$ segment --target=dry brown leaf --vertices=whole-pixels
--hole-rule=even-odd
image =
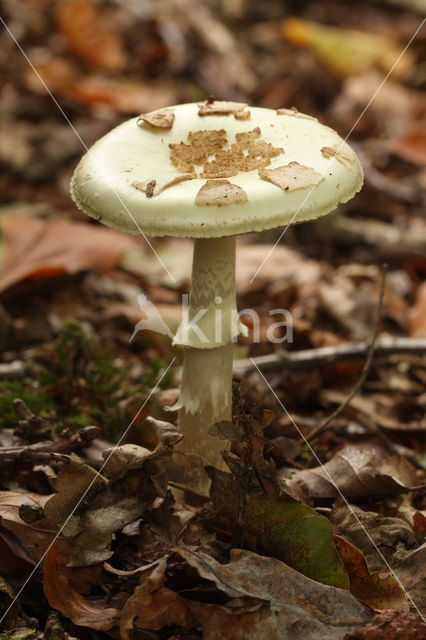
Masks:
[[[383,516],[373,511],[367,511],[355,505],[348,505],[340,497],[334,503],[330,518],[335,533],[343,537],[358,548],[362,552],[370,571],[388,571],[387,561],[392,567],[401,559],[401,555],[416,547],[417,543],[415,534],[407,521],[400,517]],[[369,536],[364,533],[367,529]]]
[[[82,74],[71,61],[61,58],[55,58],[45,61],[34,61],[34,67],[44,82],[54,94],[67,97],[86,105],[99,104],[104,104],[121,113],[132,114],[153,110],[175,102],[176,95],[170,83],[160,82],[143,82],[126,78],[111,78],[93,74],[87,75]],[[43,95],[47,91],[31,68],[24,73],[25,81],[30,90]]]
[[[154,129],[169,130],[172,128],[175,116],[174,111],[166,108],[166,109],[159,110],[144,114],[140,114],[138,118],[137,124],[141,126],[145,123]]]
[[[395,154],[413,164],[422,167],[426,167],[426,128],[419,128],[419,129],[411,131],[403,137],[392,140],[389,144],[391,150]]]
[[[5,249],[5,258],[2,265],[2,273],[0,277],[0,292],[26,279],[41,279],[60,274],[77,272],[90,269],[106,272],[114,267],[125,250],[133,244],[133,238],[112,230],[83,223],[76,223],[63,220],[58,221],[8,217],[2,221],[3,238]]]
[[[55,543],[50,549],[46,555],[43,567],[43,580],[44,592],[50,606],[60,612],[71,620],[75,624],[81,626],[87,626],[92,629],[100,630],[104,631],[112,628],[119,619],[121,614],[119,609],[96,606],[89,601],[72,588],[67,578],[59,572],[57,552],[57,544]]]
[[[426,615],[426,577],[425,573],[426,559],[426,542],[422,546],[406,555],[394,569],[396,574],[423,615]]]
[[[297,487],[306,496],[314,500],[332,500],[339,495],[334,483],[347,498],[358,499],[376,499],[409,492],[410,488],[419,484],[416,480],[415,469],[405,458],[395,455],[386,460],[373,448],[366,446],[349,446],[344,447],[323,466],[309,469],[290,471],[287,481],[290,487],[297,491]],[[411,480],[407,483],[407,473]],[[404,480],[400,478],[404,473]]]
[[[19,512],[22,505],[34,506],[43,508],[45,504],[51,496],[47,495],[45,496],[33,493],[25,493],[10,491],[0,492],[0,514],[2,525],[15,534],[20,541],[30,552],[33,557],[38,561],[42,554],[50,543],[56,532],[56,528],[53,523],[44,518],[32,524],[28,524],[20,517]]]
[[[324,176],[318,173],[313,169],[305,166],[293,161],[287,165],[278,167],[271,169],[267,169],[259,170],[259,177],[279,187],[285,191],[292,191],[315,186],[324,180]]]
[[[158,566],[148,579],[142,577],[142,583],[133,597],[126,603],[121,621],[122,640],[128,640],[134,622],[138,628],[146,630],[158,630],[165,626],[176,624],[187,630],[201,626],[203,640],[243,640],[249,637],[258,640],[281,640],[285,638],[302,637],[306,640],[343,640],[345,634],[368,620],[371,614],[348,591],[325,586],[311,580],[276,559],[263,557],[249,551],[231,550],[229,563],[221,564],[207,554],[187,548],[177,548],[176,553],[197,572],[207,589],[197,597],[197,588],[192,585],[189,599],[164,586],[166,571],[166,566]],[[169,575],[173,574],[173,566],[169,566]]]
[[[126,66],[126,55],[121,36],[106,12],[89,0],[63,0],[56,4],[55,16],[58,30],[65,39],[67,46],[84,62],[92,67],[115,72],[120,71]]]
[[[163,587],[167,565],[167,556],[164,556],[158,564],[142,575],[140,586],[136,587],[134,595],[125,603],[120,622],[120,636],[122,640],[127,640],[131,637],[130,632],[135,628],[135,623],[138,628],[148,630],[156,630],[175,625],[187,630],[194,628],[197,624],[196,618],[191,613],[185,600],[178,594],[171,590]]]
[[[349,576],[351,593],[360,601],[376,610],[388,609],[409,610],[409,603],[403,590],[396,579],[391,575],[387,575],[376,573],[370,574],[366,561],[359,549],[341,537],[334,535],[333,539],[338,553],[345,566],[345,569]]]
[[[69,457],[69,462],[65,467],[58,475],[54,482],[54,488],[56,492],[47,502],[44,507],[45,515],[60,526],[76,508],[83,498],[88,501],[92,495],[106,487],[109,482],[92,468],[78,460]]]
[[[231,183],[227,180],[218,179],[216,180],[209,180],[202,186],[198,192],[194,203],[199,206],[209,206],[213,205],[218,206],[223,206],[247,202],[248,200],[246,192],[239,186]]]

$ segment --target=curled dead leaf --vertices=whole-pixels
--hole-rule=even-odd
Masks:
[[[81,626],[88,626],[89,628],[103,631],[111,629],[119,619],[121,614],[120,610],[112,608],[96,606],[73,589],[66,577],[59,572],[57,553],[57,546],[55,543],[50,549],[46,555],[43,567],[43,582],[44,592],[49,604],[52,608],[57,610],[67,617],[75,624]]]
[[[305,166],[293,161],[287,165],[278,167],[271,169],[267,169],[259,170],[259,177],[279,187],[285,191],[292,191],[315,186],[324,180],[324,177],[313,169]]]
[[[41,279],[60,274],[77,272],[89,269],[96,269],[100,271],[107,271],[115,266],[124,251],[134,243],[131,238],[113,230],[82,223],[71,222],[64,220],[43,220],[20,217],[9,217],[2,221],[3,240],[5,252],[0,279],[0,292],[27,278]]]
[[[347,505],[342,498],[338,498],[333,504],[333,508],[330,515],[330,520],[333,526],[333,532],[343,537],[361,551],[367,563],[369,570],[385,572],[388,568],[385,561],[394,566],[402,554],[415,547],[417,543],[415,534],[407,521],[399,517],[384,516],[372,511],[367,511],[355,505]],[[369,536],[365,535],[365,530],[369,532]]]
[[[376,572],[370,574],[365,558],[359,549],[341,537],[334,535],[333,540],[339,555],[343,562],[350,581],[350,590],[352,594],[365,604],[376,610],[388,609],[409,610],[409,604],[404,591],[395,577],[391,575],[380,574]]]
[[[87,500],[94,494],[105,487],[108,481],[90,466],[69,457],[67,466],[60,472],[55,480],[54,485],[56,492],[48,501],[45,505],[44,511],[47,518],[60,525],[67,519],[70,513],[74,511],[83,497]]]
[[[124,607],[120,628],[122,640],[128,640],[134,625],[143,630],[159,630],[167,626],[176,625],[185,631],[202,627],[202,637],[206,640],[244,640],[249,637],[258,640],[278,640],[302,637],[306,640],[342,640],[347,632],[353,630],[370,619],[370,613],[348,591],[324,586],[305,577],[278,560],[263,557],[249,551],[231,549],[229,562],[223,565],[206,553],[180,547],[174,553],[182,559],[176,566],[181,568],[183,563],[188,567],[182,575],[192,576],[188,586],[180,586],[179,593],[173,590],[174,563],[170,561],[156,567],[149,577],[143,576],[140,585]],[[198,586],[194,573],[198,574]]]
[[[227,180],[209,180],[202,186],[198,192],[194,203],[199,206],[209,206],[213,205],[220,206],[243,203],[248,201],[246,192],[239,186],[231,183]]]
[[[107,477],[121,477],[127,470],[140,468],[147,459],[152,456],[152,452],[148,449],[144,447],[130,443],[105,449],[102,454],[105,461],[103,471]]]
[[[126,54],[122,40],[118,30],[114,26],[108,15],[89,0],[65,0],[56,4],[55,15],[58,29],[64,38],[70,50],[74,52],[82,61],[93,67],[113,71],[121,71],[126,63]]]
[[[373,447],[363,446],[346,446],[337,453],[324,465],[310,469],[291,471],[289,475],[284,472],[283,476],[287,475],[287,482],[292,488],[301,490],[304,496],[316,500],[330,500],[338,497],[339,493],[335,484],[346,497],[354,499],[371,499],[400,494],[409,492],[412,487],[417,486],[417,482],[411,483],[416,477],[414,467],[402,456],[393,456],[384,460]]]

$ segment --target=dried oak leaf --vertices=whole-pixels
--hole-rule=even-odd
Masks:
[[[426,615],[426,577],[425,573],[426,559],[426,542],[423,545],[406,555],[394,568],[396,574],[401,581],[423,616]]]
[[[386,563],[378,552],[377,547],[388,563],[392,566],[401,558],[400,554],[416,547],[417,543],[415,534],[411,526],[404,518],[384,516],[372,511],[367,511],[355,505],[348,506],[340,496],[334,503],[330,516],[330,520],[333,526],[333,531],[357,547],[363,554],[370,571],[384,571],[388,570]],[[365,530],[369,531],[369,536],[365,536]]]
[[[407,485],[407,475],[412,478],[415,470],[411,464],[401,456],[392,456],[385,460],[372,448],[364,446],[345,446],[324,465],[310,469],[282,472],[288,483],[295,491],[299,488],[305,496],[314,500],[332,500],[340,495],[335,484],[348,499],[376,499],[408,492],[418,483]]]
[[[132,115],[136,112],[142,112],[174,102],[176,97],[174,89],[170,86],[170,82],[143,82],[129,78],[113,77],[107,77],[96,74],[84,74],[68,59],[57,57],[46,61],[35,61],[34,66],[38,74],[53,93],[60,96],[64,96],[83,104],[105,104],[118,112]],[[24,75],[25,83],[32,92],[45,95],[45,87],[30,68]]]
[[[359,600],[365,604],[376,610],[388,609],[409,610],[409,604],[404,591],[394,576],[388,574],[370,573],[368,569],[366,561],[361,551],[342,537],[334,535],[333,540],[339,555],[343,562],[349,577],[351,593]]]
[[[342,640],[347,632],[355,629],[370,618],[370,613],[348,591],[325,586],[311,580],[274,558],[266,558],[249,551],[231,550],[229,563],[221,564],[206,553],[180,547],[175,550],[175,554],[197,573],[200,579],[198,586],[194,586],[193,576],[187,589],[182,585],[177,593],[173,589],[173,564],[169,564],[168,570],[165,562],[155,568],[148,578],[142,578],[141,585],[126,603],[121,620],[121,640],[128,640],[134,625],[143,630],[159,630],[167,626],[176,625],[185,630],[201,627],[203,640],[244,640],[248,638],[259,640],[278,640],[302,637],[306,640],[319,640],[325,637],[329,640]]]
[[[213,205],[220,206],[243,203],[248,201],[246,192],[239,186],[231,183],[227,180],[217,179],[219,180],[209,180],[201,187],[196,196],[195,204],[199,206],[209,206]]]
[[[67,563],[67,567],[83,567],[92,566],[105,561],[112,555],[111,546],[112,535],[128,524],[137,520],[156,499],[166,494],[169,477],[175,473],[175,464],[172,457],[172,446],[182,438],[172,424],[152,419],[144,421],[151,432],[154,445],[153,450],[134,445],[125,445],[104,451],[104,458],[108,460],[105,467],[109,480],[98,475],[86,465],[81,465],[82,479],[73,479],[65,468],[58,477],[59,481],[58,492],[46,505],[46,512],[54,519],[70,513],[78,502],[81,495],[91,483],[92,473],[98,478],[98,482],[85,497],[85,503],[68,521],[64,534],[72,539],[72,553]]]
[[[411,131],[405,136],[391,140],[389,145],[392,152],[402,158],[416,166],[423,167],[426,165],[426,127],[420,127]]]
[[[172,128],[174,121],[175,117],[174,110],[166,108],[161,110],[153,111],[148,113],[142,114],[138,117],[137,124],[139,125],[148,124],[152,129],[169,130]]]
[[[61,220],[45,220],[8,217],[2,221],[3,240],[5,251],[5,257],[2,264],[0,280],[0,292],[26,279],[41,279],[60,274],[77,272],[90,269],[96,269],[102,272],[112,269],[117,263],[122,254],[134,243],[131,238],[113,230],[82,223],[78,223]]]
[[[56,492],[47,502],[44,507],[45,516],[60,525],[66,520],[71,512],[73,512],[82,500],[89,501],[92,495],[106,487],[108,482],[104,477],[91,467],[76,459],[63,456],[69,462],[65,467],[58,475],[54,482],[54,488]]]
[[[81,626],[86,626],[92,629],[104,631],[112,628],[119,619],[121,614],[119,609],[96,606],[89,601],[72,588],[67,578],[59,572],[57,553],[57,544],[55,543],[50,549],[46,555],[43,567],[43,582],[44,592],[49,604],[52,608],[57,610],[67,617],[75,624]]]
[[[285,191],[292,191],[315,186],[324,180],[324,176],[318,173],[314,169],[305,166],[293,161],[287,165],[278,167],[271,169],[264,169],[259,172],[259,177],[279,187]]]
[[[56,4],[55,15],[58,30],[64,38],[70,50],[74,52],[81,60],[92,67],[116,72],[122,70],[126,64],[126,54],[121,36],[105,11],[97,8],[95,4],[89,0],[65,0]]]

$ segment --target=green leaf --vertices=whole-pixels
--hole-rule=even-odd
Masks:
[[[332,539],[332,525],[326,517],[320,515],[304,504],[266,496],[249,496],[247,501],[243,531],[244,538],[249,547],[261,554],[275,557],[312,579],[331,586],[349,589],[349,580],[341,560],[335,549]]]

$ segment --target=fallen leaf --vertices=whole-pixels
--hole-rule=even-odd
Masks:
[[[409,553],[394,567],[394,571],[423,615],[426,615],[426,578],[425,574],[426,558],[426,542],[423,545]]]
[[[279,187],[285,191],[292,191],[315,186],[324,180],[324,176],[318,173],[314,169],[305,166],[293,161],[287,165],[270,169],[259,170],[259,177]]]
[[[53,94],[70,98],[80,103],[89,105],[98,104],[108,105],[117,112],[128,114],[133,114],[152,110],[166,105],[175,102],[176,94],[169,81],[167,84],[161,81],[143,82],[139,79],[107,77],[95,74],[83,75],[72,62],[66,59],[57,57],[46,61],[34,61],[34,68]],[[29,68],[24,75],[26,84],[31,91],[44,95],[46,90],[33,70]]]
[[[333,505],[330,517],[334,532],[356,546],[362,553],[367,563],[369,570],[384,572],[388,570],[387,562],[393,567],[400,559],[402,553],[406,554],[410,550],[416,547],[417,543],[415,535],[409,523],[404,519],[397,517],[384,516],[372,511],[367,511],[355,505],[347,505],[342,498],[338,498]]]
[[[249,494],[246,499],[245,516],[242,525],[242,534],[246,545],[259,553],[277,558],[312,579],[322,583],[344,588],[349,588],[349,581],[332,541],[332,527],[328,519],[314,511],[306,505],[292,500],[264,495]],[[211,496],[221,528],[233,532],[238,519],[238,490],[237,483],[230,474],[214,470],[209,472],[212,481]]]
[[[296,491],[298,486],[300,491],[306,496],[315,500],[332,500],[340,495],[336,487],[349,499],[377,499],[393,495],[409,492],[411,487],[406,485],[399,477],[404,468],[409,472],[414,469],[406,459],[396,455],[384,460],[377,453],[374,449],[367,446],[348,446],[344,447],[326,463],[320,467],[309,469],[291,471],[283,474],[288,484]]]
[[[389,142],[389,147],[393,153],[413,164],[422,167],[426,167],[426,128],[419,128],[419,129],[411,131],[404,136],[403,137],[394,139]]]
[[[169,475],[176,468],[172,457],[173,445],[182,438],[172,424],[149,418],[144,422],[154,445],[153,451],[141,446],[129,444],[118,447],[106,449],[103,453],[108,480],[87,465],[73,460],[59,474],[55,484],[57,492],[45,505],[45,513],[53,521],[60,525],[68,518],[66,526],[62,532],[71,546],[71,553],[67,560],[67,567],[75,568],[96,566],[112,556],[111,543],[113,534],[132,522],[136,521],[153,503],[158,497],[166,494]],[[85,500],[80,504],[83,495]],[[75,510],[77,504],[79,509]],[[68,517],[74,511],[73,515]]]
[[[121,36],[105,10],[101,9],[89,0],[63,0],[56,4],[55,17],[58,30],[64,38],[68,48],[84,62],[93,67],[115,72],[122,71],[126,64],[126,54]]]
[[[134,629],[135,623],[140,629],[153,630],[160,630],[164,627],[170,627],[174,625],[187,630],[194,628],[197,624],[196,618],[191,613],[185,601],[180,595],[169,589],[163,587],[167,565],[167,556],[163,556],[160,562],[142,576],[140,586],[136,587],[134,594],[126,603],[123,609],[120,624],[120,636],[122,640],[127,640],[131,637],[130,632]]]
[[[45,558],[43,568],[43,582],[44,592],[50,606],[60,612],[71,620],[75,624],[81,626],[87,626],[92,629],[104,631],[112,628],[119,619],[121,614],[121,610],[112,608],[96,606],[73,589],[66,577],[59,572],[57,552],[57,544],[55,543],[49,550]]]
[[[46,503],[44,507],[45,516],[61,526],[65,522],[71,512],[75,511],[80,504],[82,500],[89,501],[92,496],[107,486],[108,481],[94,469],[80,461],[70,457],[65,467],[58,475],[54,481],[53,486],[56,492]],[[65,536],[70,533],[64,532]]]
[[[124,608],[121,623],[122,640],[128,640],[134,624],[140,629],[155,630],[175,624],[186,630],[202,627],[202,637],[206,640],[243,640],[250,637],[259,640],[278,640],[302,637],[306,640],[319,640],[325,637],[329,640],[344,640],[345,634],[370,619],[370,614],[348,591],[322,585],[311,580],[274,558],[266,558],[245,550],[231,550],[229,563],[221,564],[207,554],[187,548],[178,548],[174,551],[190,567],[196,571],[202,582],[196,587],[192,578],[188,591],[181,587],[177,594],[172,588],[173,564],[158,566],[148,579],[142,577],[142,584]]]
[[[288,18],[282,22],[282,34],[291,42],[297,46],[310,48],[320,61],[337,75],[344,76],[364,73],[377,66],[386,73],[392,68],[397,59],[398,63],[392,71],[395,77],[405,77],[409,74],[414,64],[415,58],[410,51],[408,57],[395,39],[388,36],[375,33],[340,28],[294,18]]]
[[[333,538],[338,553],[345,566],[345,569],[349,576],[350,586],[351,593],[360,601],[376,610],[388,609],[409,610],[409,603],[404,592],[399,583],[392,575],[385,575],[377,573],[370,574],[365,558],[359,549],[341,537],[334,535]]]
[[[3,239],[5,247],[5,257],[0,278],[0,292],[26,279],[41,279],[60,274],[77,272],[90,269],[95,269],[105,273],[116,265],[124,251],[134,243],[133,239],[113,230],[88,224],[57,220],[45,220],[8,217],[2,221]]]

